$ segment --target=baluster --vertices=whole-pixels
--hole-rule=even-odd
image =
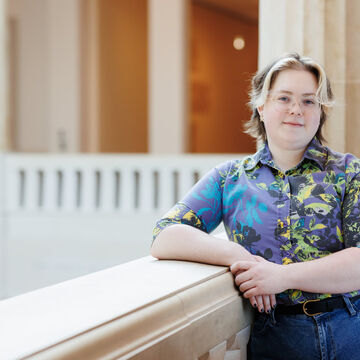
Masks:
[[[76,191],[75,193],[76,185],[76,178],[74,169],[71,167],[66,167],[61,170],[62,176],[61,206],[60,205],[61,210],[66,212],[70,212],[75,210],[76,202]]]
[[[102,211],[109,212],[114,211],[115,207],[116,197],[115,173],[113,169],[107,168],[103,168],[101,172],[100,171],[101,177],[101,187],[100,192],[101,196],[100,203],[100,209],[98,209]]]
[[[80,207],[82,211],[87,212],[92,212],[97,210],[97,195],[101,195],[98,193],[99,189],[97,189],[96,171],[92,166],[88,166],[80,169],[82,179],[80,191],[81,191],[81,203]],[[101,183],[101,178],[99,183]]]
[[[163,167],[158,171],[159,175],[158,181],[159,187],[159,211],[166,211],[170,209],[174,204],[174,188],[175,188],[174,184],[173,169],[170,167]]]
[[[136,184],[135,183],[135,172],[133,168],[129,166],[123,165],[125,166],[121,166],[121,170],[120,174],[121,178],[120,189],[120,207],[121,211],[126,212],[128,211],[131,212],[135,210],[135,200],[136,196],[135,191]]]
[[[18,211],[23,209],[22,200],[23,193],[24,191],[23,187],[24,185],[22,179],[24,173],[21,167],[15,164],[12,157],[5,162],[4,170],[5,182],[4,181],[6,191],[4,193],[4,199],[6,208],[12,211]]]
[[[194,170],[193,169],[186,166],[183,166],[183,167],[179,169],[179,200],[183,198],[191,188],[193,185],[193,174]]]
[[[34,211],[38,210],[38,182],[37,180],[35,167],[27,167],[25,170],[24,193],[24,208],[28,211]]]
[[[44,175],[43,190],[43,205],[44,211],[55,211],[57,208],[57,190],[56,183],[57,185],[56,177],[56,173],[54,168],[49,168],[45,166],[44,166],[42,170]]]
[[[138,193],[139,199],[139,211],[148,212],[154,210],[154,196],[155,190],[154,185],[155,187],[154,180],[152,174],[151,168],[147,166],[143,166],[139,172],[139,195]]]

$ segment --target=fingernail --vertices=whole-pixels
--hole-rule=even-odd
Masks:
[[[255,302],[253,305],[254,308],[257,308],[257,304]]]
[[[269,314],[270,314],[270,309],[266,310],[266,313]]]
[[[263,313],[264,311],[263,307],[262,309],[261,307],[260,312]]]

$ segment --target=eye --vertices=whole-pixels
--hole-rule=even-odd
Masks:
[[[314,106],[316,104],[315,100],[311,99],[304,99],[303,102],[304,105],[307,106]]]
[[[284,103],[290,102],[289,101],[289,97],[285,96],[279,96],[277,99],[277,101]]]

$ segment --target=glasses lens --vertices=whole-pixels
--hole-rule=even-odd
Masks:
[[[290,112],[293,108],[295,106],[299,106],[302,112],[317,111],[320,107],[320,105],[318,101],[313,97],[309,97],[303,98],[300,100],[294,99],[296,98],[286,95],[287,96],[281,95],[280,95],[272,98],[271,99],[273,103],[276,110],[280,112]]]

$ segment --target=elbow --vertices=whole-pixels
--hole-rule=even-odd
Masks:
[[[160,260],[160,254],[158,250],[158,247],[156,243],[156,239],[155,239],[152,244],[150,251],[150,255]]]
[[[167,227],[157,234],[153,241],[150,251],[151,256],[152,256],[160,260],[170,259],[171,245],[169,245],[169,241],[171,238],[172,230],[168,230],[172,227]]]

